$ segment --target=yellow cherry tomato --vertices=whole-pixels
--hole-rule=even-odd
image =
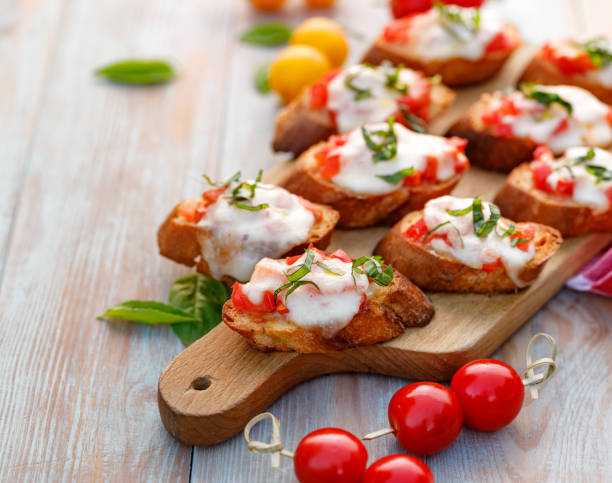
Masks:
[[[329,61],[325,55],[313,47],[305,45],[290,45],[281,50],[270,67],[269,74],[269,81],[271,89],[279,94],[283,99],[286,104],[299,95],[303,88],[317,80],[332,69]]]
[[[282,7],[286,0],[251,0],[252,5],[260,10],[265,11],[276,11]]]
[[[317,8],[324,8],[332,6],[335,2],[335,0],[306,0],[306,2],[310,7]]]
[[[309,45],[323,52],[328,58],[334,68],[341,66],[347,57],[348,51],[348,45],[343,31],[341,27],[329,18],[323,17],[313,17],[306,20],[297,27],[293,32],[290,39],[290,44],[295,45]]]

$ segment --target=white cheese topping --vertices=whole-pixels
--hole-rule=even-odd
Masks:
[[[203,257],[208,264],[213,277],[230,276],[241,281],[248,280],[257,262],[264,257],[280,257],[294,246],[307,240],[310,229],[314,223],[314,215],[302,205],[298,197],[279,187],[258,183],[254,198],[244,203],[254,206],[267,203],[270,207],[257,211],[245,210],[232,205],[228,195],[237,186],[234,182],[215,203],[209,205],[205,214],[198,224],[203,233],[199,238]]]
[[[598,148],[593,149],[595,155],[592,159],[579,163],[575,161],[586,155],[590,149],[586,147],[575,147],[567,150],[562,158],[557,161],[551,160],[546,161],[554,171],[547,177],[546,182],[554,193],[560,178],[572,179],[574,185],[572,199],[578,203],[592,207],[599,211],[605,211],[611,207],[607,193],[612,188],[612,180],[606,180],[598,182],[596,177],[588,171],[587,166],[600,166],[612,172],[612,153]]]
[[[377,176],[387,176],[412,167],[416,171],[423,172],[427,164],[427,157],[435,157],[438,161],[437,179],[446,181],[455,175],[454,163],[457,156],[457,148],[449,143],[447,139],[439,136],[420,134],[410,130],[398,123],[394,123],[393,129],[397,139],[397,153],[394,159],[386,161],[373,162],[373,152],[367,145],[361,129],[356,129],[349,134],[346,143],[330,151],[331,155],[340,154],[340,172],[331,179],[336,184],[359,194],[382,194],[389,193],[398,189],[402,186],[401,182],[395,185],[385,181]],[[366,132],[388,131],[388,123],[365,124]],[[374,135],[373,140],[379,143],[378,136]]]
[[[571,104],[573,109],[572,115],[563,107],[557,103],[552,104],[548,108],[541,103],[527,97],[522,93],[517,91],[507,95],[521,112],[517,115],[506,115],[502,118],[505,123],[511,126],[515,136],[531,139],[535,142],[548,145],[554,153],[560,154],[567,148],[578,145],[597,146],[605,147],[612,143],[612,127],[607,119],[611,107],[600,101],[588,91],[574,86],[546,86],[538,85],[533,87],[533,91],[542,91],[556,94]],[[492,101],[492,109],[501,106],[501,99],[494,97]],[[560,123],[567,120],[567,128],[559,130]]]
[[[387,80],[387,73],[392,74],[396,71],[394,67],[384,65],[379,67],[372,68],[360,64],[349,67],[338,74],[328,85],[328,98],[327,107],[337,113],[336,121],[339,132],[345,132],[358,127],[364,123],[371,122],[384,121],[398,110],[397,101],[404,95],[395,89],[386,86]],[[412,89],[428,88],[428,82],[421,73],[405,68],[399,71],[398,85],[408,85],[408,91],[413,95]],[[357,88],[370,91],[370,96],[362,99],[356,100],[357,93],[346,86],[347,76],[350,82]]]
[[[300,285],[290,296],[278,295],[289,310],[285,317],[297,325],[308,329],[316,327],[320,328],[324,337],[331,338],[349,323],[358,312],[364,299],[368,295],[370,283],[366,275],[357,273],[352,276],[352,263],[335,258],[323,257],[316,252],[310,271],[299,281],[311,281],[317,285],[318,289],[311,284]],[[268,291],[272,292],[288,282],[286,273],[292,273],[305,263],[306,254],[289,266],[284,260],[263,259],[257,265],[250,281],[242,287],[245,295],[255,304],[261,302],[264,292]],[[341,275],[332,274],[315,263],[320,262]]]
[[[559,38],[554,38],[547,43],[555,52],[554,56],[558,58],[565,57],[572,59],[585,54],[584,48],[580,44],[594,39],[590,38],[581,38],[576,40]],[[612,64],[604,65],[584,73],[586,77],[606,87],[612,87]],[[612,40],[605,37],[598,37],[598,44],[606,50],[612,53]]]
[[[518,277],[519,272],[534,255],[535,251],[533,242],[528,245],[528,249],[524,251],[517,247],[512,247],[510,236],[500,237],[510,226],[501,219],[494,230],[487,236],[479,237],[474,230],[473,215],[472,210],[463,216],[453,216],[446,210],[460,210],[472,205],[474,198],[458,198],[450,196],[445,196],[426,202],[424,213],[424,221],[429,231],[443,223],[450,222],[439,227],[434,233],[438,235],[446,235],[450,245],[440,238],[434,238],[424,246],[440,255],[454,259],[472,268],[481,269],[483,265],[493,263],[500,259],[508,275],[515,284],[520,287],[526,285]],[[485,221],[489,219],[491,213],[490,203],[482,201],[482,210]]]
[[[452,58],[461,58],[473,60],[479,60],[485,56],[486,48],[496,35],[505,29],[504,21],[489,12],[482,11],[478,28],[471,32],[457,23],[445,21],[440,12],[436,7],[425,12],[412,17],[409,24],[408,41],[406,48],[410,50],[414,57],[422,59],[441,60]],[[477,11],[472,8],[446,7],[450,11],[461,13],[469,24]]]

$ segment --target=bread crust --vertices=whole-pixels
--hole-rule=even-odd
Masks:
[[[459,173],[450,179],[437,183],[425,183],[416,187],[401,187],[393,192],[377,195],[364,195],[341,187],[321,177],[318,173],[319,164],[313,155],[326,143],[322,142],[310,148],[300,156],[298,160],[292,165],[286,176],[279,184],[289,191],[314,202],[328,205],[335,209],[341,215],[337,226],[354,228],[371,226],[380,223],[393,224],[408,212],[422,208],[428,200],[437,197],[450,193],[462,177]]]
[[[445,292],[464,292],[483,293],[512,292],[521,288],[514,283],[502,266],[489,273],[469,267],[455,260],[437,255],[410,241],[403,234],[407,228],[419,220],[424,215],[422,210],[409,214],[396,224],[377,246],[374,252],[382,257],[422,289]],[[535,248],[535,255],[518,274],[519,279],[527,285],[531,284],[538,276],[547,260],[556,252],[562,241],[561,235],[556,229],[535,223],[536,231],[534,240]],[[521,224],[516,224],[517,228],[521,229]]]
[[[573,85],[589,91],[603,102],[612,105],[612,88],[609,88],[581,74],[565,75],[550,61],[536,54],[526,67],[518,83],[531,82],[539,84],[554,85]]]
[[[533,221],[554,227],[561,232],[564,237],[570,237],[582,235],[591,232],[612,232],[612,208],[602,212],[596,212],[591,207],[579,204],[570,199],[549,194],[534,188],[529,163],[524,163],[516,168],[510,173],[501,189],[495,197],[495,202],[499,207],[503,215],[518,221]]]
[[[326,139],[337,131],[326,109],[313,110],[309,106],[309,98],[308,89],[305,89],[299,97],[283,109],[277,117],[272,145],[274,151],[289,152],[296,157],[313,145]],[[455,94],[444,85],[436,84],[432,86],[431,97],[430,118],[434,119],[443,113],[454,100]]]
[[[207,261],[202,256],[199,238],[206,235],[203,230],[196,224],[188,222],[178,215],[179,203],[172,211],[160,227],[157,234],[159,251],[161,255],[184,265],[191,267],[195,266],[198,272],[207,275],[211,275]],[[314,204],[322,213],[321,220],[315,222],[309,231],[308,238],[302,243],[296,245],[281,257],[297,255],[302,253],[311,244],[320,249],[324,250],[329,244],[332,233],[339,219],[339,214],[334,209],[324,205]],[[224,276],[221,280],[231,283],[235,281],[232,277]]]
[[[457,136],[468,140],[465,152],[471,164],[487,169],[502,172],[508,172],[521,163],[532,160],[534,150],[538,145],[529,139],[514,137],[506,138],[495,135],[492,129],[481,121],[482,112],[488,107],[489,97],[485,94],[482,98],[469,108],[467,112],[447,131],[447,136]]]
[[[449,86],[463,86],[482,82],[489,79],[499,72],[514,50],[495,52],[486,55],[481,59],[473,60],[456,57],[442,60],[423,60],[410,55],[402,46],[386,41],[381,35],[374,43],[365,55],[362,62],[378,65],[386,60],[395,65],[402,64],[407,67],[421,71],[429,77],[436,75],[441,75],[444,83]],[[515,27],[506,25],[518,39],[518,33]]]
[[[230,299],[224,304],[222,315],[223,321],[233,330],[244,336],[251,345],[260,351],[295,351],[303,353],[317,353],[341,350],[362,345],[368,345],[386,341],[403,333],[405,328],[426,325],[434,316],[434,308],[427,296],[395,269],[393,281],[386,287],[377,286],[365,305],[349,324],[331,338],[322,337],[321,328],[303,328],[289,321],[283,316],[276,314],[257,314],[238,311]]]

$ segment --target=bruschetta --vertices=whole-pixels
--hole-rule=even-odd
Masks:
[[[556,154],[560,154],[568,148],[574,146],[609,147],[612,143],[612,114],[611,107],[603,103],[586,90],[573,86],[549,86],[522,84],[519,90],[504,92],[499,91],[492,94],[484,94],[449,131],[448,135],[461,137],[468,140],[466,154],[472,164],[488,169],[506,172],[522,163],[533,159],[534,149],[540,145],[546,145]]]
[[[283,259],[264,258],[256,266],[250,281],[246,284],[234,283],[231,298],[223,306],[222,319],[229,327],[242,335],[256,348],[263,351],[296,351],[304,353],[327,352],[386,341],[403,333],[405,327],[423,326],[433,318],[434,309],[428,298],[408,280],[377,257],[363,257],[353,260],[340,250],[328,255],[312,247],[300,255]]]
[[[533,162],[520,165],[509,174],[502,188],[495,198],[495,202],[500,208],[502,214],[518,221],[531,221],[545,224],[557,228],[565,237],[581,235],[590,232],[612,232],[612,153],[596,148],[576,147],[568,149],[560,158],[555,159],[551,151],[543,146],[536,150]]]
[[[524,288],[534,282],[547,260],[556,252],[562,241],[561,235],[556,229],[536,223],[515,223],[500,216],[500,211],[495,205],[476,198],[461,199],[450,196],[444,196],[427,202],[423,210],[410,213],[394,226],[379,244],[375,252],[386,259],[418,286],[431,291],[488,293],[509,292]]]
[[[367,122],[376,122],[385,121],[391,116],[410,127],[423,130],[429,121],[444,112],[454,99],[454,94],[446,87],[416,71],[400,67],[393,67],[389,64],[374,66],[360,64],[352,66],[344,70],[331,72],[322,80],[305,89],[301,96],[279,113],[276,121],[273,148],[276,151],[290,152],[297,156],[311,146],[326,139],[334,133],[345,132],[356,128]]]
[[[161,255],[188,266],[196,266],[197,271],[227,282],[248,280],[257,262],[263,257],[278,257],[300,253],[311,244],[325,249],[340,215],[330,207],[312,203],[279,187],[260,182],[261,171],[256,181],[241,181],[238,173],[222,183],[215,184],[206,178],[210,186],[200,198],[187,199],[178,204],[172,211],[158,231],[158,244]]]
[[[578,86],[589,91],[605,103],[612,104],[612,39],[602,36],[582,41],[573,39],[554,39],[544,44],[538,51],[526,68],[521,78],[521,82],[555,85],[565,84]]]
[[[449,86],[467,85],[487,80],[498,72],[521,42],[517,29],[489,12],[473,8],[465,8],[438,3],[428,11],[394,20],[389,24],[364,57],[363,61],[374,64],[389,61],[396,65],[403,65],[423,72],[428,76],[441,75],[444,83]]]
[[[450,193],[470,165],[464,152],[466,141],[459,138],[447,138],[414,132],[391,119],[386,123],[371,123],[344,134],[334,135],[327,141],[311,147],[292,166],[285,180],[279,184],[286,189],[311,201],[332,206],[340,215],[338,226],[349,227],[366,227],[382,222],[392,224],[408,212],[422,208],[427,200]]]

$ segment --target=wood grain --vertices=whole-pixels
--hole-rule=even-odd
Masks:
[[[204,171],[215,177],[242,169],[248,176],[285,158],[272,156],[269,147],[270,131],[277,107],[272,96],[255,96],[251,83],[253,69],[274,56],[274,51],[239,44],[235,39],[242,30],[260,20],[283,18],[293,24],[312,14],[300,0],[291,0],[284,15],[256,15],[245,0],[183,0],[180,4],[159,0],[108,0],[101,2],[62,0],[3,1],[0,16],[2,155],[0,162],[0,255],[3,273],[0,292],[0,481],[131,481],[280,482],[294,481],[291,465],[286,462],[280,474],[271,470],[267,459],[248,453],[240,437],[214,447],[193,449],[176,443],[163,428],[155,404],[156,381],[164,366],[183,348],[170,330],[125,324],[102,324],[93,318],[111,304],[130,298],[163,300],[172,281],[186,271],[156,255],[155,232],[170,204],[201,189],[195,178]],[[520,368],[524,344],[534,331],[545,330],[560,338],[562,368],[535,403],[510,428],[490,435],[463,432],[459,443],[429,461],[438,481],[608,481],[611,476],[610,381],[609,299],[563,290],[495,355]],[[283,439],[291,449],[307,431],[333,424],[361,434],[386,424],[386,401],[407,379],[354,374],[326,376],[297,386],[270,408],[282,418]],[[506,0],[494,3],[535,43],[551,34],[608,28],[609,2],[602,0]],[[149,89],[114,87],[92,78],[91,71],[101,64],[129,56],[166,57],[175,62],[181,77],[171,85]],[[329,15],[337,16],[346,28],[365,35],[351,39],[352,59],[357,59],[388,16],[385,2],[339,0]],[[401,449],[389,438],[368,443],[371,460]]]

